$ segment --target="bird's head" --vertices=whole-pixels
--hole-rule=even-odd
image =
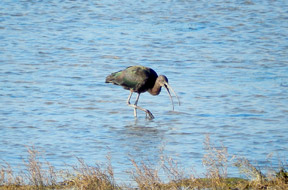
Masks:
[[[160,75],[159,77],[158,75],[157,81],[159,82],[160,86],[165,88],[167,91],[169,95],[172,105],[172,106],[174,112],[174,103],[172,97],[170,93],[170,89],[173,92],[177,99],[180,106],[180,102],[178,97],[175,92],[172,88],[168,83],[168,78],[164,75]]]

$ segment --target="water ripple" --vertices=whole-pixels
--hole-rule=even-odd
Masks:
[[[56,166],[63,167],[62,161],[73,164],[76,156],[84,158],[88,162],[103,161],[109,151],[115,159],[114,163],[120,178],[124,178],[123,173],[129,167],[127,154],[142,160],[148,159],[157,163],[161,151],[176,158],[187,167],[192,166],[201,171],[201,163],[204,152],[203,142],[207,133],[217,143],[226,144],[231,154],[240,154],[265,165],[266,155],[275,152],[280,155],[287,155],[287,123],[288,119],[287,80],[288,67],[287,58],[288,5],[286,1],[268,1],[259,3],[250,1],[153,1],[104,1],[98,2],[60,1],[18,1],[0,1],[0,40],[0,96],[1,100],[0,113],[0,132],[4,138],[0,139],[0,160],[4,160],[15,166],[22,163],[21,157],[26,155],[26,146],[33,145],[44,149],[48,160]],[[150,66],[160,74],[166,74],[170,83],[180,97],[181,106],[175,106],[175,111],[171,111],[170,99],[164,91],[158,96],[153,97],[147,93],[141,95],[139,105],[149,109],[156,117],[154,121],[145,120],[145,114],[139,112],[138,120],[133,118],[133,110],[125,104],[129,93],[120,87],[103,83],[106,76],[127,66],[138,64]]]

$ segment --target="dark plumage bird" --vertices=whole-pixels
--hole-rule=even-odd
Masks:
[[[172,97],[170,93],[169,89],[175,94],[180,106],[180,102],[177,95],[168,83],[167,77],[163,75],[158,76],[156,72],[152,69],[147,67],[141,66],[130,66],[123,70],[113,73],[106,77],[106,83],[111,83],[122,86],[125,90],[130,90],[130,94],[127,100],[127,105],[134,108],[134,116],[137,117],[136,109],[139,109],[143,111],[148,115],[149,119],[153,119],[154,117],[150,111],[141,107],[137,106],[140,94],[148,91],[152,95],[157,95],[161,92],[161,87],[165,87],[168,93],[172,103],[173,109],[174,111],[174,105]],[[135,103],[131,105],[130,100],[133,93],[134,92],[138,93]]]

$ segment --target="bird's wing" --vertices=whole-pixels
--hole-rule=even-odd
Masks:
[[[148,80],[148,76],[147,71],[140,69],[142,68],[136,67],[128,67],[127,69],[123,71],[122,78],[123,83],[121,85],[126,87],[130,89],[132,89],[136,92],[138,92],[139,88],[141,88],[144,84],[145,86],[146,81]]]

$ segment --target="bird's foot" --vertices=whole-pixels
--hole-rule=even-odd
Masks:
[[[146,117],[149,116],[147,117],[151,120],[155,118],[152,113],[148,110],[146,110]]]

